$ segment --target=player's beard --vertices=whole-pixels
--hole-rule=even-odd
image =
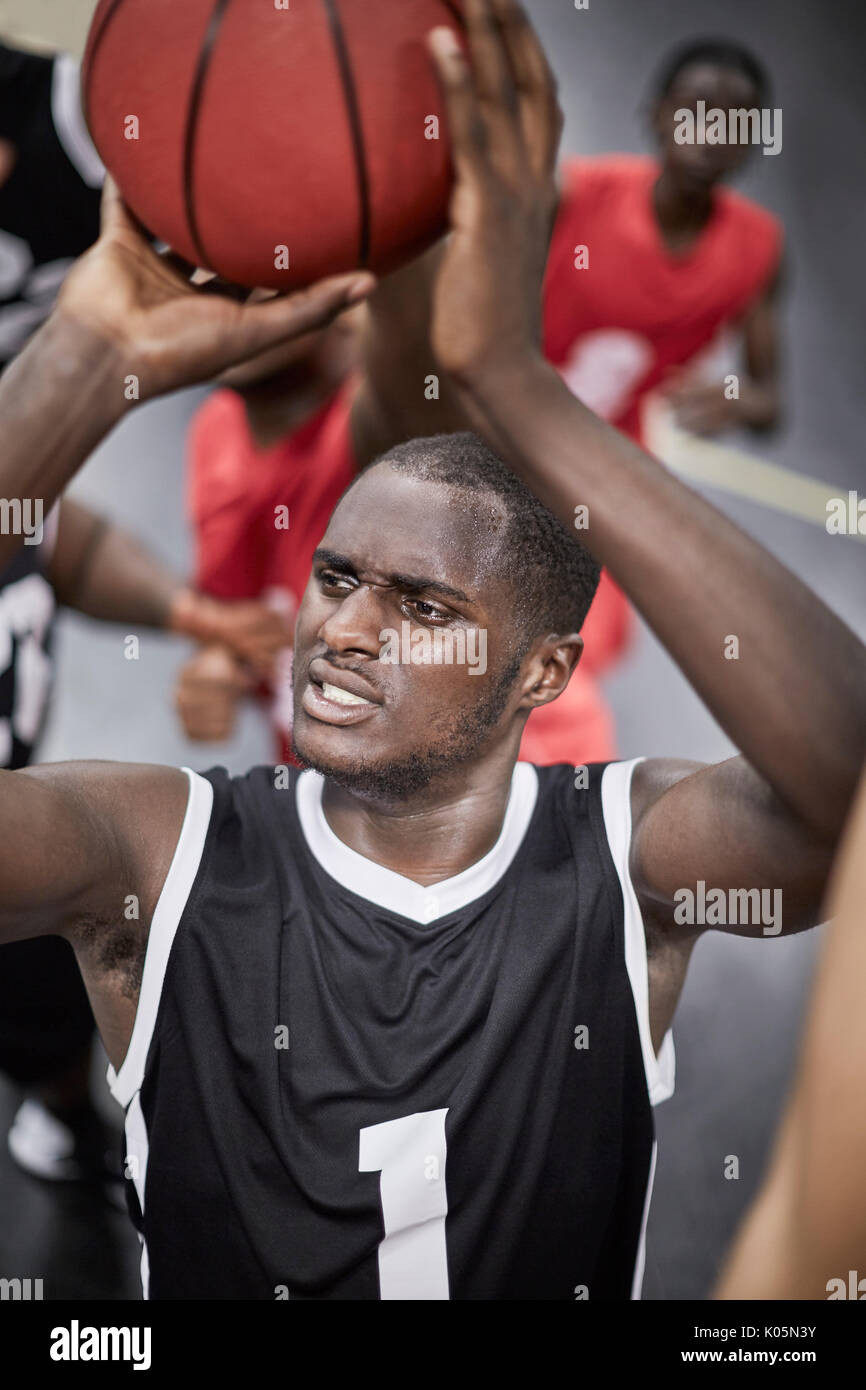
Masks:
[[[331,763],[321,758],[307,758],[292,734],[293,755],[303,767],[313,769],[349,792],[375,800],[392,801],[406,800],[426,788],[436,779],[446,776],[476,755],[495,727],[507,703],[511,688],[520,668],[521,658],[515,658],[493,686],[476,705],[457,714],[448,711],[434,724],[432,734],[428,720],[426,743],[400,760],[359,760]]]

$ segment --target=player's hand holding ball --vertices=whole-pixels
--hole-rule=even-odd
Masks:
[[[562,125],[555,80],[534,30],[516,0],[466,0],[469,63],[448,29],[436,29],[429,40],[441,81],[452,145],[456,182],[451,204],[452,230],[434,292],[433,345],[439,364],[465,385],[516,366],[540,354],[542,286],[556,200],[555,165]]]
[[[101,236],[69,273],[58,301],[59,312],[108,342],[118,354],[119,371],[136,376],[141,400],[204,381],[257,354],[325,325],[346,307],[369,295],[376,281],[368,272],[354,272],[328,278],[289,296],[238,296],[236,291],[217,282],[191,283],[194,268],[175,255],[157,253],[126,207],[111,179],[106,181]]]

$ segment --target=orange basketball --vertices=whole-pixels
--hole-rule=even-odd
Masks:
[[[429,30],[443,23],[462,32],[461,0],[101,0],[93,19],[83,66],[84,103],[94,143],[132,210],[151,232],[190,260],[240,284],[286,289],[362,265],[384,273],[420,251],[445,230],[451,176],[448,143],[436,77],[425,43]]]

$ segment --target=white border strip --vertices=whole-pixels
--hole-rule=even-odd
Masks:
[[[632,822],[631,813],[631,783],[634,767],[644,759],[638,758],[630,761],[609,764],[603,774],[601,791],[604,820],[612,857],[619,877],[623,895],[626,965],[634,998],[650,1101],[653,1107],[673,1095],[675,1083],[675,1060],[672,1033],[667,1031],[657,1056],[652,1042],[649,1013],[649,992],[645,929],[629,869]]]
[[[142,1085],[147,1057],[156,1021],[168,960],[178,926],[200,865],[210,822],[213,800],[213,789],[210,783],[189,769],[184,767],[190,786],[186,812],[173,858],[151,922],[139,999],[129,1048],[119,1071],[109,1065],[107,1077],[111,1093],[121,1106],[127,1108]]]
[[[631,1300],[640,1300],[642,1296],[642,1289],[645,1270],[646,1252],[646,1237],[656,1169],[658,1146],[654,1140],[652,1149],[649,1173],[642,1217],[641,1227],[633,1277],[631,1293]]]

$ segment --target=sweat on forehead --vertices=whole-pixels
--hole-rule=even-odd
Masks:
[[[511,596],[512,615],[525,642],[552,632],[579,632],[599,582],[599,566],[571,529],[567,529],[483,441],[469,432],[413,439],[389,451],[345,493],[323,543],[339,549],[338,540],[356,547],[363,533],[365,545],[384,557],[396,550],[389,542],[397,538],[405,554],[413,540],[433,562],[439,556],[443,578],[457,579],[458,571],[467,583],[505,585]]]
[[[323,545],[359,556],[376,568],[429,573],[432,566],[455,571],[455,582],[480,584],[502,567],[510,530],[510,517],[502,501],[489,492],[474,492],[434,478],[421,477],[396,469],[385,459],[364,472],[344,494],[334,514]],[[449,579],[444,571],[437,577]]]

